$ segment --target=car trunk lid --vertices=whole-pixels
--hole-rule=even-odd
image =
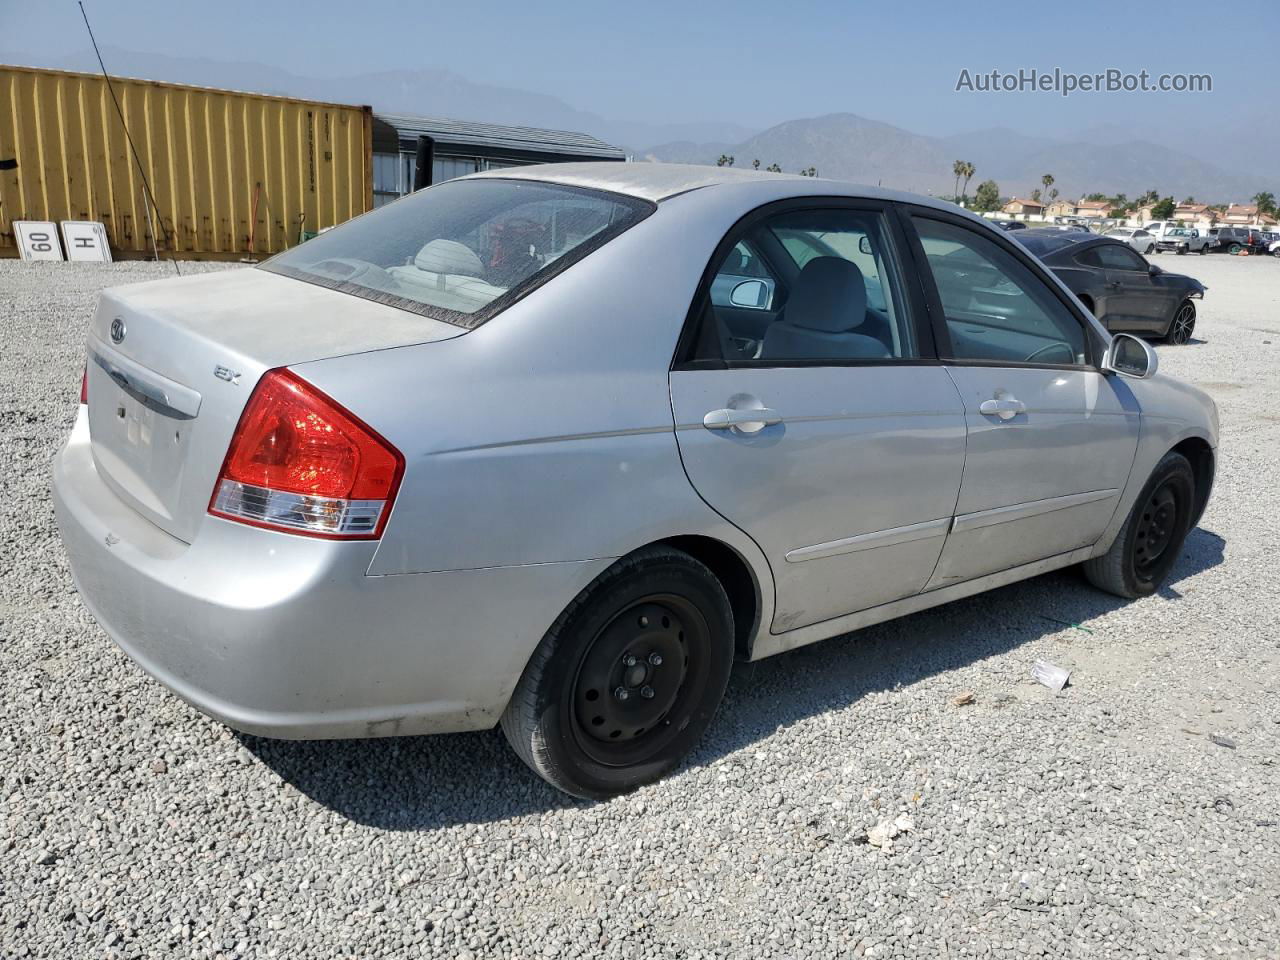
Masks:
[[[255,384],[266,370],[322,359],[449,338],[465,332],[456,326],[260,270],[243,269],[107,289],[102,295],[88,337],[88,386],[90,430],[93,453],[100,476],[126,502],[172,536],[190,543],[203,520],[232,435]],[[358,412],[358,400],[343,398]]]

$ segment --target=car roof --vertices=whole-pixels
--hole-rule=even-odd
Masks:
[[[624,194],[646,200],[659,202],[690,191],[737,184],[756,184],[764,202],[775,191],[778,198],[801,195],[862,197],[912,203],[974,216],[969,212],[950,203],[915,194],[830,179],[715,166],[641,161],[637,162],[597,162],[544,164],[502,168],[469,175],[464,179],[496,178],[536,180]]]
[[[1101,238],[1095,234],[1044,228],[1034,228],[1017,232],[1016,239],[1034,254],[1041,257],[1055,253],[1063,249]]]

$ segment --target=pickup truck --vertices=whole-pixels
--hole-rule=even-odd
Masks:
[[[1202,235],[1198,229],[1184,227],[1172,226],[1165,228],[1158,233],[1154,253],[1173,252],[1179,255],[1184,255],[1188,253],[1197,253],[1202,255],[1208,252],[1210,243],[1208,237]]]

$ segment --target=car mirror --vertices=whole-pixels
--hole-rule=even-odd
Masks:
[[[1149,264],[1149,274],[1154,277],[1164,273],[1161,267],[1155,264]]]
[[[1155,351],[1145,340],[1129,334],[1118,333],[1113,336],[1102,365],[1104,372],[1116,374],[1137,379],[1147,379],[1153,376],[1158,368],[1158,357]]]
[[[862,235],[859,240],[859,251],[865,255],[871,255],[873,251],[869,238],[865,235]]]
[[[760,309],[766,307],[768,296],[768,288],[764,281],[757,279],[749,279],[738,282],[732,289],[729,296],[729,303],[734,306]]]

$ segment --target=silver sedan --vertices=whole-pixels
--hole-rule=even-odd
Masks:
[[[142,667],[200,710],[244,732],[286,738],[370,737],[481,729],[500,723],[516,752],[551,784],[579,796],[606,797],[660,777],[677,765],[710,724],[735,659],[756,659],[1072,564],[1099,587],[1129,598],[1156,591],[1210,496],[1218,439],[1216,408],[1202,392],[1156,374],[1156,356],[1141,339],[1107,333],[1060,282],[1012,239],[948,203],[817,179],[678,165],[586,164],[507,169],[435,185],[326,233],[255,268],[106,290],[90,325],[83,406],[53,469],[58,523],[82,597],[107,632]]]

